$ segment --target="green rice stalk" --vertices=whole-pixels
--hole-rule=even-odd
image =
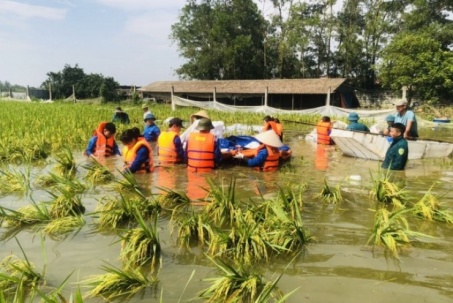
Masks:
[[[4,258],[0,265],[0,289],[6,294],[12,294],[16,292],[18,288],[24,287],[27,290],[32,290],[38,287],[44,283],[44,279],[42,275],[36,271],[34,266],[25,258],[24,260],[14,257],[10,255]]]
[[[407,220],[404,216],[412,210],[410,209],[402,209],[397,211],[391,212],[384,208],[377,210],[376,212],[374,225],[372,233],[368,240],[367,245],[372,243],[373,247],[378,246],[384,247],[385,250],[388,251],[395,260],[399,260],[399,254],[402,250],[402,249],[410,247],[411,242],[415,240],[418,237],[423,236],[427,237],[427,235],[410,230]]]
[[[269,250],[274,249],[279,249],[270,243],[268,233],[265,229],[264,225],[255,221],[254,216],[249,210],[244,213],[239,209],[237,209],[234,215],[235,221],[229,232],[217,231],[213,233],[212,238],[208,243],[207,251],[212,256],[216,256],[225,255],[234,259],[243,264],[250,264],[264,260],[265,262],[269,261]]]
[[[298,251],[304,247],[307,244],[314,240],[309,231],[304,227],[300,211],[296,212],[294,218],[289,217],[288,214],[280,204],[271,204],[271,209],[274,215],[272,216],[268,216],[264,224],[268,232],[269,242],[273,244],[273,246],[279,249],[279,252],[293,252]]]
[[[81,216],[70,216],[66,217],[63,217],[55,219],[50,222],[44,227],[43,232],[48,235],[54,238],[58,239],[67,234],[72,232],[77,229],[81,229],[86,223],[85,219]]]
[[[132,173],[128,171],[123,173],[124,172],[119,171],[123,178],[123,179],[119,180],[116,180],[117,183],[116,190],[120,192],[129,192],[131,193],[140,192],[140,186]]]
[[[343,199],[340,187],[341,187],[341,184],[339,184],[333,188],[328,186],[326,179],[324,179],[324,185],[320,193],[316,195],[316,198],[318,198],[322,201],[326,203],[334,204],[338,204],[342,202],[344,200]]]
[[[211,283],[211,286],[210,286],[199,293],[199,297],[203,298],[209,303],[232,302],[264,302],[262,301],[257,301],[265,296],[271,299],[271,301],[281,299],[283,294],[280,289],[274,285],[274,283],[265,281],[261,274],[254,271],[252,267],[244,265],[240,263],[234,263],[228,262],[218,259],[209,258],[217,267],[221,272],[220,276],[214,278],[210,278],[203,280]]]
[[[89,297],[95,297],[99,296],[107,300],[129,299],[133,296],[146,288],[155,284],[159,281],[153,277],[150,279],[145,276],[140,270],[129,267],[123,270],[114,267],[110,265],[111,266],[102,266],[102,269],[107,272],[106,274],[93,276],[81,282],[92,288],[86,295]]]
[[[157,224],[159,216],[155,215],[152,223],[144,220],[138,211],[135,215],[139,227],[128,231],[123,235],[121,237],[121,253],[120,257],[125,267],[139,267],[149,262],[151,263],[151,268],[154,269],[161,263],[161,247],[158,232],[158,228]]]
[[[164,192],[157,197],[157,201],[163,208],[172,209],[177,209],[181,208],[185,211],[192,207],[191,202],[192,204],[192,202],[190,198],[184,193],[180,193],[171,189],[159,187],[157,188]]]
[[[157,213],[160,209],[160,204],[153,200],[150,200],[142,196],[131,197],[120,195],[119,198],[108,196],[103,197],[98,201],[98,205],[95,211],[96,213],[100,214],[98,222],[98,228],[102,230],[114,229],[123,224],[128,222],[134,218],[136,212],[141,213],[146,218]]]
[[[71,150],[67,147],[64,147],[56,153],[54,157],[57,162],[56,166],[54,167],[54,171],[55,171],[57,175],[64,177],[70,177],[70,178],[74,177],[77,171],[77,166]]]
[[[390,181],[391,173],[387,172],[384,176],[379,179],[373,178],[373,187],[370,192],[370,198],[376,199],[379,202],[381,202],[394,205],[398,210],[404,208],[407,201],[407,192],[397,184]]]
[[[45,204],[42,203],[38,204],[32,201],[32,205],[25,206],[20,208],[16,211],[6,208],[0,207],[1,211],[1,215],[7,227],[19,227],[48,222],[52,220],[52,218]]]
[[[416,216],[426,219],[429,221],[434,221],[432,220],[449,223],[453,223],[453,216],[450,211],[441,207],[438,196],[432,194],[431,192],[432,186],[431,189],[427,192],[425,194],[418,202],[413,205],[412,209],[412,213]]]
[[[225,223],[232,225],[234,220],[234,212],[239,208],[239,203],[236,198],[235,189],[236,181],[233,177],[230,181],[229,185],[226,189],[222,181],[221,185],[216,184],[212,179],[207,179],[210,189],[207,198],[209,202],[205,208],[204,213],[209,216],[214,224],[222,225]]]
[[[79,216],[85,213],[85,208],[83,205],[81,200],[81,196],[76,194],[73,192],[60,189],[62,194],[58,196],[48,191],[49,194],[54,198],[51,205],[50,210],[51,217],[55,219],[71,216]]]
[[[0,194],[20,193],[26,195],[31,191],[30,178],[30,167],[27,165],[23,171],[13,168],[2,170],[0,170]]]
[[[191,245],[196,241],[200,247],[203,247],[206,242],[210,239],[212,232],[212,228],[208,218],[205,214],[195,212],[192,208],[191,212],[173,212],[170,222],[172,229],[171,233],[173,234],[174,230],[177,229],[177,243],[180,249],[184,248],[190,250]]]
[[[83,167],[87,169],[87,173],[85,177],[85,179],[89,182],[93,184],[102,184],[110,182],[115,180],[115,177],[113,173],[105,166],[100,163],[100,162],[93,158],[91,164]]]

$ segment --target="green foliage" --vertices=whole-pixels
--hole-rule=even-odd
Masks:
[[[102,97],[106,101],[113,101],[117,100],[117,95],[114,89],[120,85],[111,77],[106,77],[101,74],[85,74],[84,70],[76,64],[73,68],[67,63],[62,70],[58,72],[47,72],[47,79],[40,85],[44,89],[48,89],[50,84],[51,86],[54,99],[64,99],[72,95],[73,91],[73,84],[75,89],[77,99],[81,99]]]
[[[266,29],[266,21],[259,13],[257,6],[252,0],[220,1],[213,1],[201,0],[199,4],[195,1],[191,1],[182,8],[180,17],[178,22],[172,25],[172,31],[171,38],[177,43],[181,56],[189,60],[176,71],[182,78],[206,80],[211,79],[256,79],[263,78],[265,71],[263,42]]]
[[[453,89],[453,53],[442,49],[441,44],[428,33],[403,33],[396,36],[392,42],[386,47],[383,53],[383,62],[378,68],[380,78],[383,84],[394,89],[399,89],[404,86],[408,86],[408,95],[409,99],[415,93],[427,100],[440,97],[444,91]]]

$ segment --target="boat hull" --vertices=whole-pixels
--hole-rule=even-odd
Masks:
[[[333,129],[330,135],[333,140],[340,150],[346,155],[366,159],[382,161],[385,157],[386,152],[390,145],[390,143],[387,139],[387,137],[375,134],[350,131],[345,130]],[[408,140],[409,155],[408,159],[436,158],[449,156],[453,151],[453,144],[444,142],[424,140]]]

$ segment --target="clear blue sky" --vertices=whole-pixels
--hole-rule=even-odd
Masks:
[[[176,22],[181,8],[185,5],[186,0],[0,0],[0,81],[7,81],[12,84],[27,85],[38,87],[47,78],[46,74],[50,71],[56,72],[62,70],[65,64],[73,65],[78,64],[86,74],[95,73],[113,77],[122,85],[145,85],[155,81],[178,79],[174,71],[185,61],[178,56],[176,44],[168,38],[172,24]]]

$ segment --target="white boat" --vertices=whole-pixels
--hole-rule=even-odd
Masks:
[[[338,129],[333,129],[330,135],[333,140],[338,147],[344,154],[349,156],[373,160],[384,160],[386,152],[390,145],[388,137],[372,133],[368,133]],[[453,151],[453,144],[451,143],[427,140],[408,140],[409,155],[407,159],[418,159],[427,158],[448,157]]]

